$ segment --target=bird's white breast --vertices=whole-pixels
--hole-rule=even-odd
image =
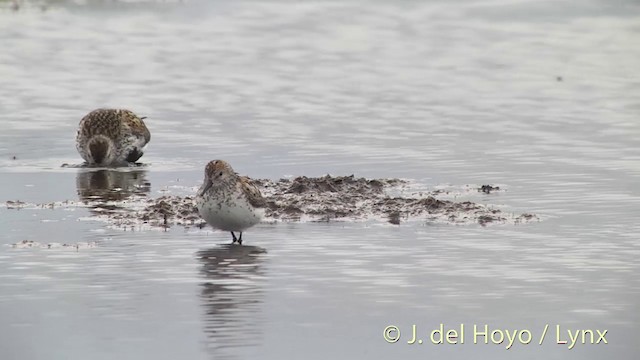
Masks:
[[[201,216],[207,223],[216,228],[226,231],[242,231],[260,222],[264,214],[264,209],[257,209],[252,207],[244,197],[237,193],[229,194],[231,196],[224,196],[223,193],[212,193],[208,192],[203,195],[196,198],[196,206]]]

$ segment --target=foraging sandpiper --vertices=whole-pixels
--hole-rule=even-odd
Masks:
[[[220,160],[215,160],[208,163],[205,169],[204,183],[199,190],[196,197],[196,205],[200,215],[212,227],[231,232],[233,243],[237,242],[242,245],[242,231],[258,223],[264,215],[266,203],[259,190],[252,182],[250,178],[238,175],[227,162]],[[233,232],[239,232],[239,238]]]
[[[120,166],[136,162],[143,154],[144,147],[150,140],[150,133],[143,121],[144,117],[139,117],[129,110],[119,109],[97,109],[86,115],[80,122],[76,140],[76,148],[84,160],[90,165],[111,166]]]

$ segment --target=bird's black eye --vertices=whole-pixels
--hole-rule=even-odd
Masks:
[[[219,176],[222,176],[224,174],[221,172],[219,172]]]

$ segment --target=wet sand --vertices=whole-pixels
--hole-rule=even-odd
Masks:
[[[336,176],[326,175],[322,177],[308,177],[282,178],[276,181],[265,179],[253,180],[266,198],[267,206],[264,222],[290,222],[371,221],[383,221],[396,225],[406,222],[423,222],[456,225],[520,224],[539,220],[538,215],[527,213],[519,214],[507,213],[493,207],[468,201],[454,201],[436,198],[449,192],[441,190],[415,192],[410,190],[411,181],[398,179],[368,179],[351,176]],[[58,207],[88,207],[94,216],[103,220],[116,227],[127,229],[147,226],[165,228],[177,225],[188,227],[195,226],[201,228],[206,225],[197,212],[194,196],[167,195],[154,198],[148,196],[150,185],[145,179],[144,173],[104,170],[84,171],[79,174],[77,184],[80,201],[70,200],[37,204],[30,204],[17,200],[5,201],[6,209],[50,209]],[[488,193],[486,188],[500,189],[489,185],[467,190]]]

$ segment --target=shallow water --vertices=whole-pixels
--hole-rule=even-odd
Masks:
[[[0,1],[0,44],[0,89],[0,202],[15,200],[39,204],[56,201],[98,199],[103,207],[0,208],[0,354],[2,359],[104,359],[389,358],[418,359],[423,357],[521,359],[632,359],[638,352],[640,288],[639,274],[640,154],[640,76],[638,72],[640,19],[636,1],[596,2],[489,1],[313,2],[193,2],[185,3],[55,2],[44,10],[28,4],[16,12]],[[407,178],[430,189],[494,183],[507,191],[466,196],[512,213],[536,213],[543,221],[524,225],[460,226],[413,222],[396,226],[378,221],[262,224],[245,233],[246,247],[228,247],[228,234],[208,229],[173,227],[166,230],[122,231],[96,219],[105,208],[135,206],[135,198],[190,193],[200,184],[204,163],[215,158],[227,159],[240,173],[259,178],[325,174]],[[140,167],[112,172],[60,167],[81,162],[73,146],[76,126],[83,114],[102,106],[126,107],[145,117],[153,137]],[[532,331],[530,345],[473,344],[473,325]],[[608,329],[606,345],[556,345],[555,324],[565,329]],[[466,324],[465,345],[431,345],[427,334],[441,323],[450,328]],[[8,245],[25,240],[61,244],[96,243],[94,247],[14,248]],[[403,338],[391,345],[381,336],[386,325],[399,325]],[[425,344],[407,345],[412,323],[425,333]],[[537,345],[545,324],[551,324],[545,342]]]

